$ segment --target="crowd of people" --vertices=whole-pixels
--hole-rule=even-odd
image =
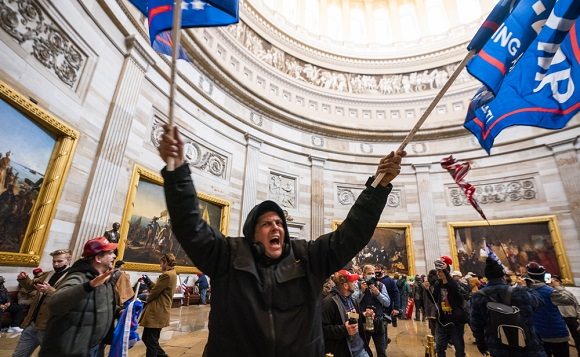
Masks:
[[[195,265],[211,277],[212,288],[208,338],[203,355],[208,357],[225,356],[288,357],[325,355],[361,357],[387,356],[389,325],[397,327],[397,319],[410,319],[414,309],[416,321],[426,321],[435,338],[437,356],[445,356],[450,345],[458,356],[465,356],[465,325],[470,326],[479,352],[499,356],[569,356],[568,340],[570,335],[578,342],[578,301],[562,285],[559,277],[553,276],[549,286],[545,281],[546,269],[536,262],[527,263],[525,276],[510,277],[499,259],[491,252],[485,263],[484,278],[453,271],[451,258],[444,256],[434,262],[434,268],[425,276],[388,275],[381,264],[368,264],[350,271],[343,269],[370,241],[392,189],[391,181],[400,173],[404,151],[392,152],[382,159],[341,225],[334,231],[310,241],[290,239],[284,210],[274,201],[263,201],[250,210],[242,229],[243,237],[226,237],[203,220],[189,166],[183,159],[184,144],[175,128],[166,127],[159,149],[162,159],[173,162],[174,170],[163,169],[165,197],[173,231],[183,250]],[[40,356],[103,356],[105,344],[110,343],[110,333],[122,307],[120,286],[131,286],[124,281],[121,261],[114,270],[117,245],[101,236],[85,242],[82,258],[71,264],[70,250],[51,252],[54,272],[40,272],[32,279],[23,274],[19,278],[26,289],[33,285],[37,292],[30,297],[31,305],[22,324],[25,328],[15,351],[14,356],[28,356],[40,345]],[[172,253],[165,253],[160,260],[161,274],[155,283],[143,275],[144,290],[135,292],[146,299],[146,306],[140,320],[148,357],[167,355],[159,344],[160,330],[169,324],[169,313],[177,282],[175,270],[176,258]],[[0,308],[12,312],[16,330],[22,317],[9,301],[0,301]],[[204,279],[198,278],[200,291],[206,287]],[[371,185],[376,177],[382,177],[376,188]],[[5,296],[0,282],[0,300]],[[374,353],[369,346],[372,338]]]

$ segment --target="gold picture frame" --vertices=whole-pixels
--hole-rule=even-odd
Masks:
[[[74,129],[19,93],[4,82],[0,81],[0,124],[3,128],[0,134],[0,217],[0,265],[15,266],[38,266],[56,209],[79,137],[79,132]]]
[[[133,171],[121,225],[118,254],[119,258],[125,261],[127,270],[160,272],[159,259],[163,253],[173,252],[177,258],[176,272],[181,273],[197,273],[201,272],[190,261],[170,230],[170,223],[165,202],[163,190],[163,177],[139,165],[135,165]],[[230,202],[203,193],[197,192],[204,218],[210,225],[226,235],[228,227]]]
[[[553,215],[532,217],[494,220],[489,220],[490,228],[485,221],[448,222],[448,230],[453,261],[458,263],[454,265],[454,269],[464,273],[472,272],[483,275],[484,259],[481,250],[485,244],[489,244],[505,266],[513,272],[525,275],[525,265],[530,261],[534,260],[545,266],[548,273],[560,275],[564,284],[573,284],[573,278],[569,262],[563,244],[557,222],[557,217]]]
[[[411,229],[412,225],[409,223],[378,223],[370,241],[367,245],[352,261],[360,266],[360,263],[365,264],[373,264],[380,263],[385,267],[385,271],[389,273],[394,273],[405,274],[409,276],[414,276],[416,272],[414,250]],[[336,230],[343,221],[335,220],[332,223],[332,229]],[[373,257],[369,260],[361,259],[359,254],[368,254]],[[390,254],[389,251],[395,252]],[[404,252],[402,249],[404,245]],[[378,250],[379,253],[375,254]]]

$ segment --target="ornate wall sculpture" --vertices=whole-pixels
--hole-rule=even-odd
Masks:
[[[278,203],[281,207],[286,208],[296,208],[297,196],[296,198],[297,187],[296,178],[288,176],[283,175],[275,172],[270,172],[269,185],[269,199],[270,199]]]
[[[196,142],[181,131],[182,138],[184,142],[185,159],[187,160],[190,166],[202,171],[207,172],[217,177],[224,179],[227,177],[228,157],[211,149],[204,145]],[[155,118],[151,132],[151,143],[156,147],[158,147],[163,133],[163,125],[165,124],[162,120]]]
[[[1,0],[0,5],[0,27],[9,35],[17,41],[21,48],[31,55],[52,72],[64,83],[71,88],[76,88],[87,61],[88,56],[70,38],[66,33],[48,14],[37,1],[27,0]]]
[[[370,95],[393,95],[427,91],[442,88],[459,63],[452,64],[416,72],[387,75],[374,75],[340,72],[313,65],[286,53],[266,41],[248,26],[240,21],[237,25],[226,28],[241,44],[263,62],[281,72],[294,78],[322,88],[326,90],[332,90],[346,93]],[[464,69],[455,83],[462,83],[471,79]]]
[[[534,178],[527,178],[508,180],[501,182],[481,184],[474,184],[476,191],[474,196],[479,204],[500,203],[514,201],[535,199],[537,195],[535,182]],[[467,201],[465,196],[462,190],[456,186],[449,185],[447,189],[449,199],[453,206],[457,206],[470,205]]]
[[[364,188],[362,187],[355,187],[343,186],[337,185],[337,200],[340,205],[345,206],[351,206],[356,200]],[[389,195],[387,201],[387,207],[401,207],[401,189],[393,189]]]

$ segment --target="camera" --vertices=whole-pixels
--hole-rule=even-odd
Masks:
[[[365,280],[365,281],[368,286],[372,285],[376,285],[377,281],[377,278],[376,277],[372,277]]]
[[[351,317],[351,318],[348,319],[348,323],[351,325],[359,323],[358,322],[356,318]]]
[[[347,313],[348,322],[350,325],[357,324],[358,322],[359,314],[351,311]]]

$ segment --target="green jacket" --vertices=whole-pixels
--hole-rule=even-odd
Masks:
[[[47,302],[50,314],[39,356],[86,356],[90,348],[102,342],[113,327],[114,315],[117,308],[116,303],[114,288],[110,280],[106,283],[93,289],[88,283],[99,274],[89,263],[81,259],[74,263],[66,275],[56,287],[57,291],[49,297]]]

